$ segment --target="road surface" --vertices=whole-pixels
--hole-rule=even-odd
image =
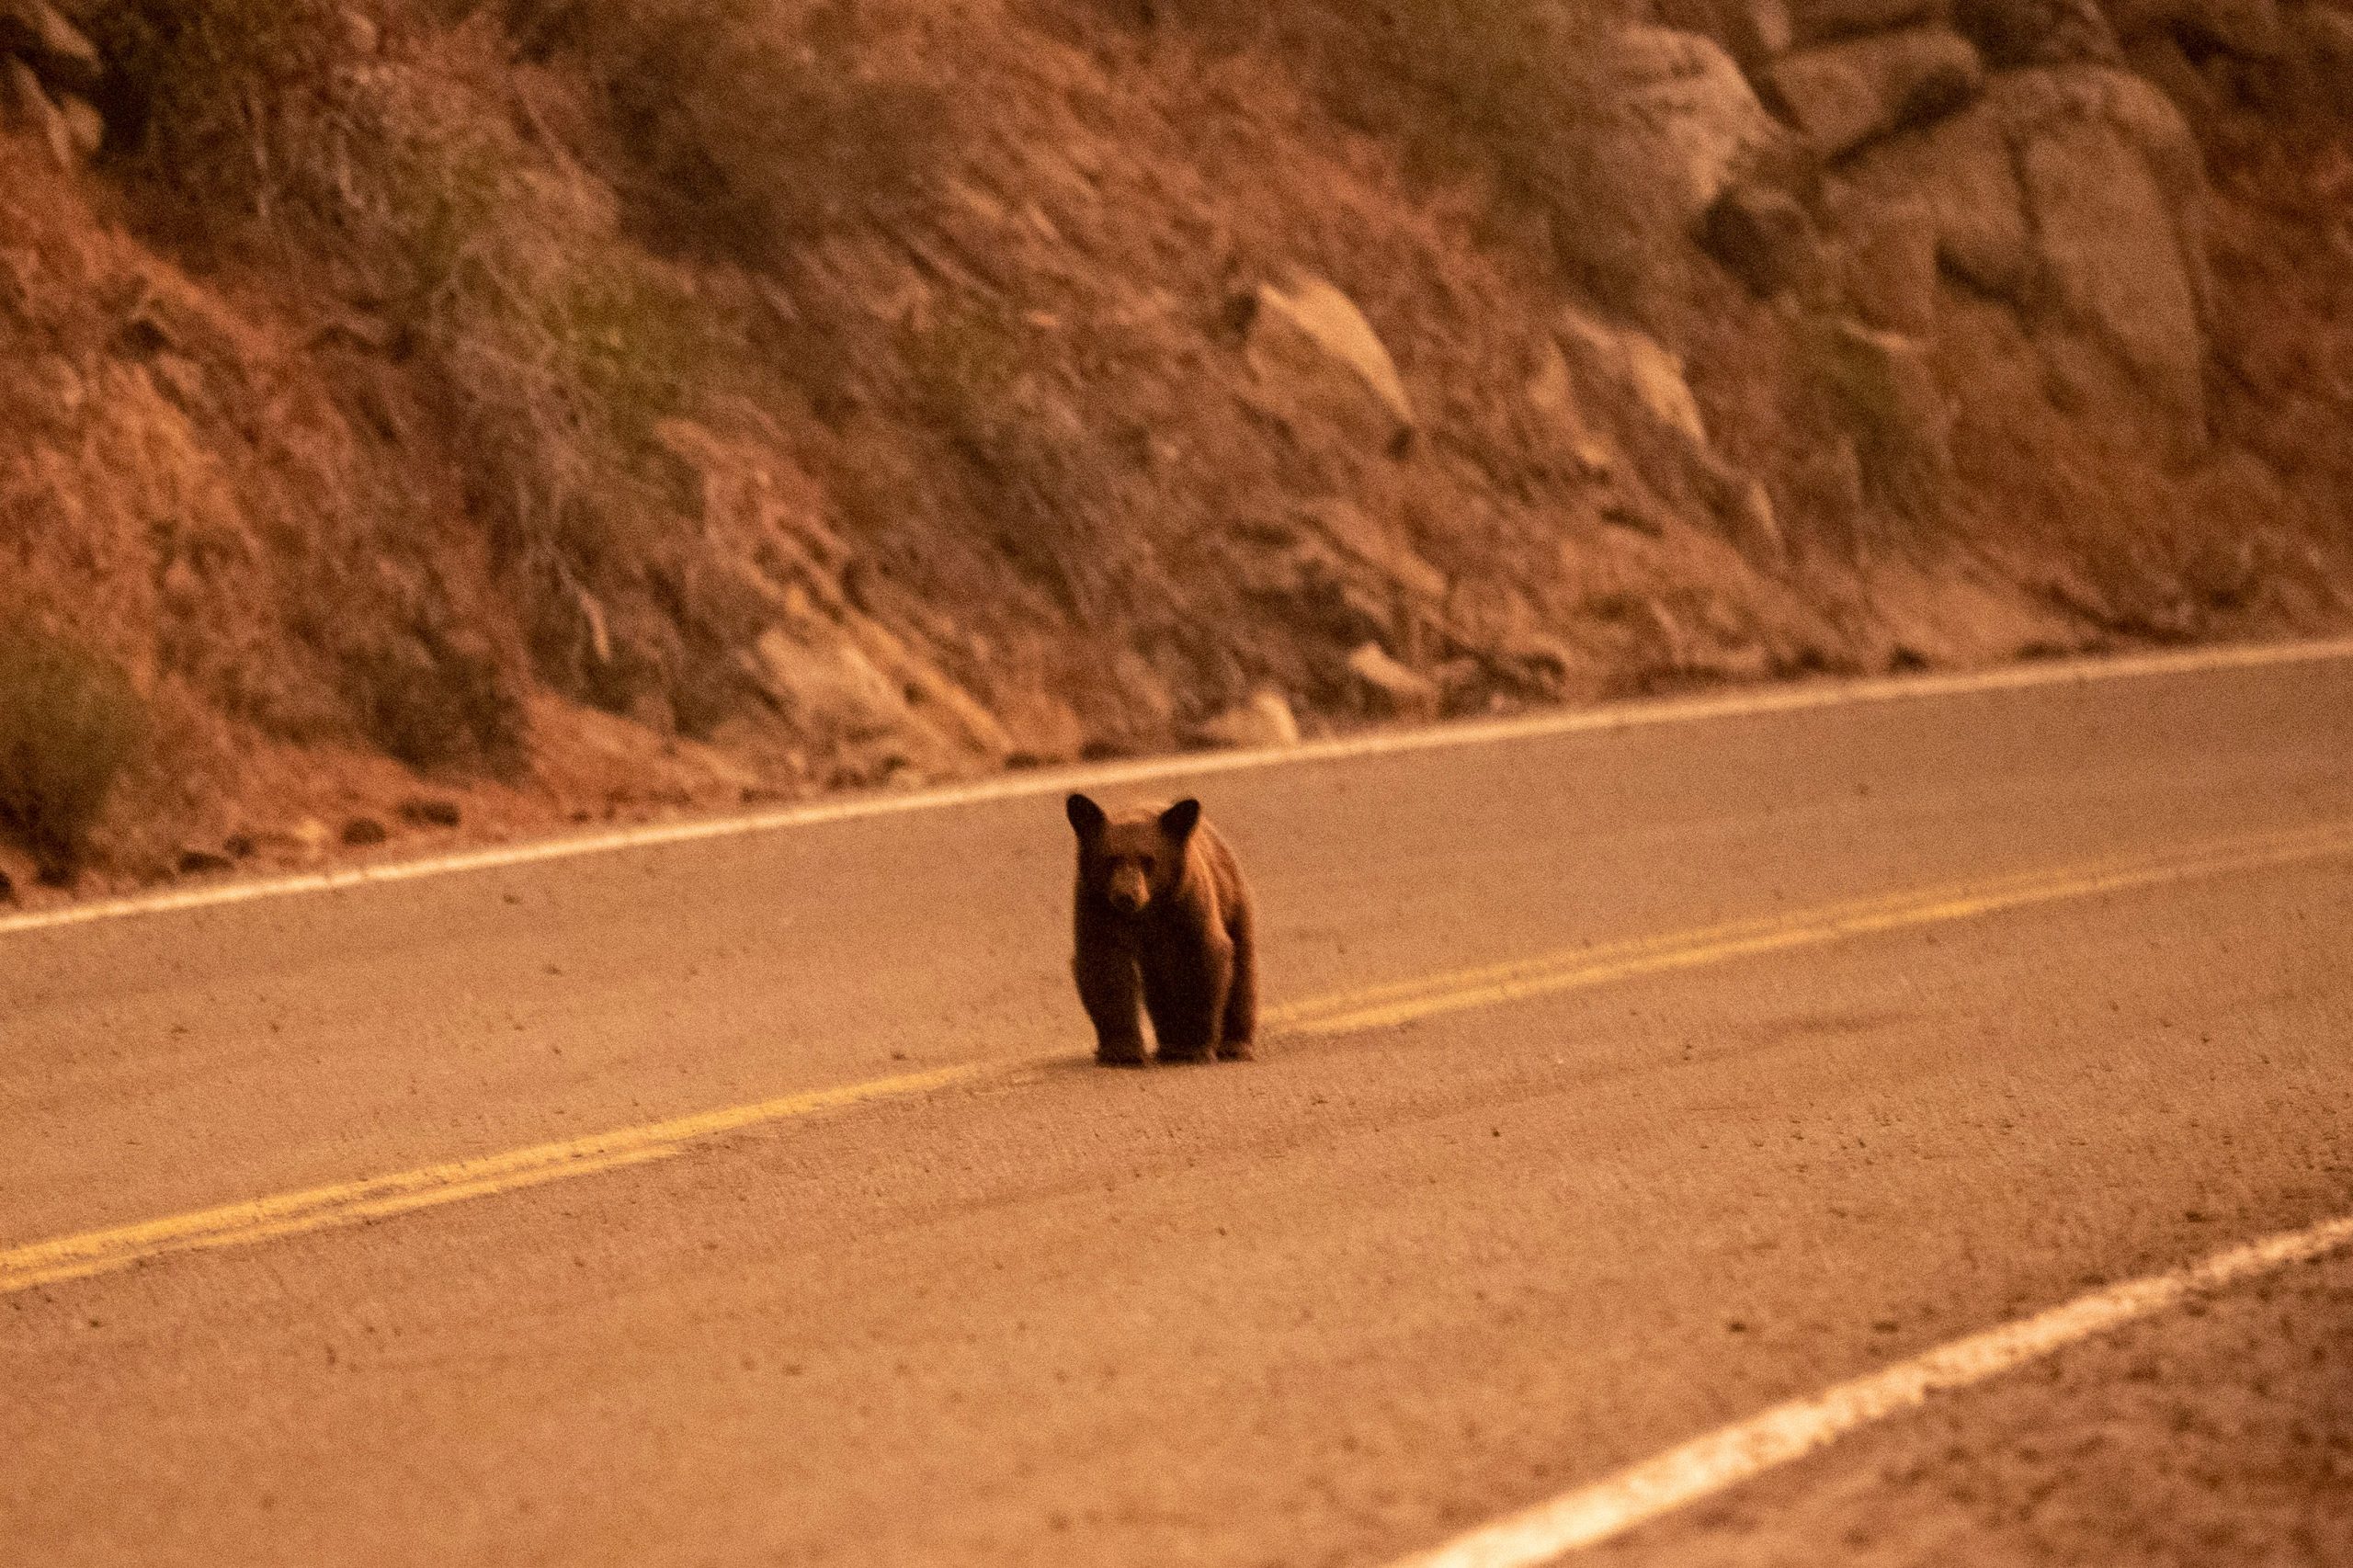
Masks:
[[[1052,792],[0,936],[0,1554],[43,1563],[1387,1564],[1770,1406],[2111,1284],[2353,1210],[2353,661],[2319,661],[1873,701],[1301,761],[1203,776],[1197,787],[1257,886],[1268,1000],[1290,1023],[1255,1064],[1098,1072],[1065,974],[1068,832]],[[2353,1535],[2353,1268],[2323,1260],[2165,1313],[1936,1403],[1596,1549],[1609,1562],[2066,1562],[2121,1540],[2120,1561],[2345,1562]],[[499,1161],[646,1127],[687,1130],[565,1169]],[[92,1236],[90,1273],[34,1279],[42,1246]],[[428,1208],[382,1201],[373,1177],[435,1170]],[[238,1218],[199,1246],[175,1218],[225,1209]],[[269,1201],[324,1192],[310,1218],[271,1228]]]

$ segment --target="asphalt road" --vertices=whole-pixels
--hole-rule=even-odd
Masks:
[[[1410,1022],[1271,1041],[1257,1063],[1135,1074],[1096,1071],[1065,971],[1068,829],[1048,794],[0,937],[0,1249],[740,1104],[966,1062],[1069,1060],[699,1142],[672,1159],[0,1294],[0,1555],[45,1563],[1380,1564],[1766,1406],[2116,1279],[2353,1210],[2353,857],[2325,853],[1994,909],[1567,988],[1439,1007]],[[1279,1006],[1862,900],[2353,823],[2353,662],[2157,676],[1643,727],[1224,772],[1199,788],[1258,889],[1268,1002]],[[1776,1561],[1764,1501],[1813,1509],[1854,1560],[1959,1540],[1974,1493],[1942,1483],[1969,1441],[1889,1427],[1731,1500],[1611,1544],[1615,1562]],[[2353,1402],[2313,1393],[2341,1364],[2247,1350],[2353,1334],[2344,1293],[2313,1286],[2222,1350],[2077,1355],[2029,1424],[2064,1423],[2143,1364],[2194,1411],[2254,1397],[2316,1447],[2325,1481]],[[2053,1561],[2101,1534],[2097,1495],[2144,1521],[2168,1493],[2151,1445],[2117,1440],[2081,1534],[2007,1537],[1989,1561]],[[2289,1482],[2269,1506],[2277,1562],[2344,1540],[2345,1489]],[[1997,1448],[2025,1416],[1984,1390],[1935,1413]],[[2143,1533],[2181,1546],[2212,1523],[2207,1509]],[[1879,1528],[1897,1512],[1951,1530]]]

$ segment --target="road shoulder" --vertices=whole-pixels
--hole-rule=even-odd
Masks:
[[[2002,1379],[1933,1400],[1922,1409],[1596,1550],[1590,1562],[1748,1568],[1813,1568],[1830,1551],[1848,1568],[1927,1568],[1933,1564],[2109,1564],[2111,1568],[2206,1563],[2326,1565],[2353,1562],[2353,1256],[2339,1254],[2209,1296],[2057,1353]]]

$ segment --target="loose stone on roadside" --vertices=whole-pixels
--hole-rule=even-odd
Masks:
[[[1436,714],[1442,693],[1434,682],[1390,655],[1378,642],[1367,642],[1352,652],[1347,661],[1347,668],[1357,678],[1374,709],[1396,716],[1427,717]]]
[[[414,797],[401,802],[397,809],[398,815],[410,825],[419,827],[455,828],[461,823],[461,810],[455,801],[440,797]]]
[[[1246,702],[1212,717],[1200,726],[1201,738],[1217,745],[1246,749],[1272,749],[1298,745],[1302,736],[1290,703],[1279,691],[1262,687]]]

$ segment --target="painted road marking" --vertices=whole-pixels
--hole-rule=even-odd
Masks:
[[[443,876],[841,822],[1049,795],[1074,789],[1117,789],[1174,778],[1600,732],[2142,677],[2353,660],[2353,638],[2143,653],[2109,658],[2041,661],[1976,671],[1803,683],[1349,736],[1289,747],[1193,754],[1014,774],[932,790],[834,800],[762,812],[550,838],[440,856],[202,885],[0,915],[0,936],[138,915],[183,912],[293,895],[358,889]]]
[[[2353,1215],[2237,1246],[2192,1266],[2097,1290],[2020,1321],[1959,1339],[1915,1358],[1702,1436],[1602,1480],[1396,1562],[1391,1568],[1538,1568],[1817,1450],[1859,1427],[1923,1404],[1931,1395],[1984,1381],[2078,1341],[2165,1310],[2187,1300],[2353,1246]]]
[[[1268,1011],[1269,1038],[1324,1037],[1392,1026],[1439,1014],[1497,1006],[1637,977],[1905,928],[1974,918],[2005,910],[2353,854],[2353,822],[2203,843],[2168,855],[2023,872],[1972,883],[1907,892],[1334,994]],[[1057,1055],[969,1063],[814,1091],[550,1143],[295,1192],[0,1251],[0,1295],[108,1271],[163,1255],[244,1244],[365,1221],[666,1158],[696,1143],[747,1129],[983,1081],[1002,1081],[1066,1060]]]
[[[214,1208],[128,1226],[52,1240],[0,1253],[0,1294],[117,1269],[165,1254],[245,1244],[665,1159],[697,1142],[756,1126],[934,1090],[1006,1072],[1005,1063],[972,1063],[790,1096],[673,1119]]]
[[[2006,910],[2353,853],[2353,824],[2222,840],[2177,853],[2042,870],[1722,925],[1707,929],[1575,949],[1477,970],[1464,971],[1293,1005],[1268,1015],[1286,1033],[1302,1036],[1337,1035],[1394,1026],[1433,1016],[1498,1006],[1622,980],[1882,932],[1971,918]]]

